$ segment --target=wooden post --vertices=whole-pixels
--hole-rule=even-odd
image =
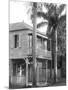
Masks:
[[[13,63],[11,59],[9,61],[9,89],[11,87],[13,75]]]
[[[28,86],[28,59],[26,59],[26,86]]]
[[[47,64],[48,61],[46,59],[46,84],[48,80],[48,70],[47,72],[48,64],[47,66],[48,62]]]
[[[33,39],[32,37],[33,41],[32,39],[33,43],[32,51],[33,59],[33,78],[32,83],[34,88],[36,85],[36,26],[37,28],[36,22],[37,10],[37,3],[35,1],[33,4],[33,22],[32,20],[33,24]]]

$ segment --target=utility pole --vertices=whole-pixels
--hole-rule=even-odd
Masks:
[[[37,12],[37,3],[35,1],[33,4],[33,22],[32,20],[33,26],[33,35],[32,33],[33,39],[32,37],[33,45],[32,49],[33,61],[33,81],[32,79],[33,87],[37,86],[36,85],[36,30],[37,26],[36,22]]]

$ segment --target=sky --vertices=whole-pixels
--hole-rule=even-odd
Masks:
[[[16,1],[10,0],[10,8],[9,12],[10,18],[9,16],[10,21],[9,19],[10,23],[23,22],[24,22],[32,26],[32,22],[30,18],[30,13],[32,12],[28,13],[27,13],[30,8],[31,10],[31,7],[30,7],[28,2],[24,2],[23,0],[23,2],[19,2],[19,0],[18,1],[17,3],[17,0]],[[47,26],[46,24],[44,28],[40,28],[39,30],[46,33],[47,27]],[[37,18],[37,23],[38,23],[45,20],[42,19],[44,18]],[[43,11],[46,12],[48,11],[43,7]],[[64,15],[65,10],[63,13]]]

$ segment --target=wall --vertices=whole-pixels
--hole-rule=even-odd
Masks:
[[[10,32],[9,39],[9,48],[10,52],[9,53],[10,59],[14,58],[12,59],[16,58],[14,59],[19,58],[25,58],[28,54],[29,56],[29,52],[31,56],[32,54],[32,47],[29,51],[29,38],[28,34],[32,32],[33,31],[27,30],[23,30],[19,31],[16,31]],[[37,58],[39,55],[39,59],[40,57],[44,58],[51,59],[51,51],[47,51],[46,48],[44,49],[41,48],[41,50],[38,46],[37,50],[38,49],[36,53],[37,53]],[[14,36],[15,34],[19,34],[19,38],[20,42],[19,43],[19,47],[18,48],[14,48]],[[37,43],[38,43],[38,42],[37,41]],[[46,47],[46,46],[45,45],[45,47]]]
[[[10,33],[9,38],[9,57],[10,59],[23,58],[27,56],[29,52],[29,44],[28,31],[26,30],[22,31],[20,31],[10,32],[9,35]],[[19,35],[19,41],[20,39],[19,43],[19,47],[18,48],[14,48],[14,35],[17,34]]]

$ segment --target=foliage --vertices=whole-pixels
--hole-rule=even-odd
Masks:
[[[63,16],[62,17],[57,27],[58,33],[58,54],[60,54],[65,55],[66,53],[66,16],[65,15]]]
[[[57,5],[58,4],[49,3],[51,4],[47,3],[39,3],[41,2],[37,3],[37,17],[42,17],[48,21],[48,26],[47,34],[46,34],[50,39],[52,37],[56,29],[57,29],[58,33],[58,40],[57,38],[58,42],[58,53],[63,54],[67,53],[66,52],[66,16],[64,15],[65,16],[61,16],[62,11],[63,11],[66,6],[65,4]],[[41,27],[42,25],[47,23],[47,22],[42,22],[38,24],[37,27]],[[45,14],[42,9],[43,5],[45,8],[46,10],[47,8],[47,12]],[[33,12],[33,3],[32,1],[30,4],[31,8],[32,7],[31,11]],[[33,17],[33,13],[31,15],[31,20]]]
[[[47,13],[44,13],[44,12],[39,12],[37,14],[40,17],[43,17],[45,19],[48,20],[48,30],[47,30],[47,35],[48,37],[53,39],[54,38],[55,39],[53,36],[54,33],[54,35],[56,28],[58,33],[57,35],[58,35],[58,39],[57,40],[58,41],[58,54],[62,54],[62,55],[65,55],[66,52],[66,16],[64,15],[64,16],[61,16],[62,11],[64,10],[65,7],[65,4],[63,4],[58,7],[56,4],[52,4],[52,3],[51,4],[46,4],[46,3],[44,4],[45,8],[47,8],[48,9],[48,12]],[[41,25],[42,25],[42,24]],[[53,38],[52,37],[53,37]]]

